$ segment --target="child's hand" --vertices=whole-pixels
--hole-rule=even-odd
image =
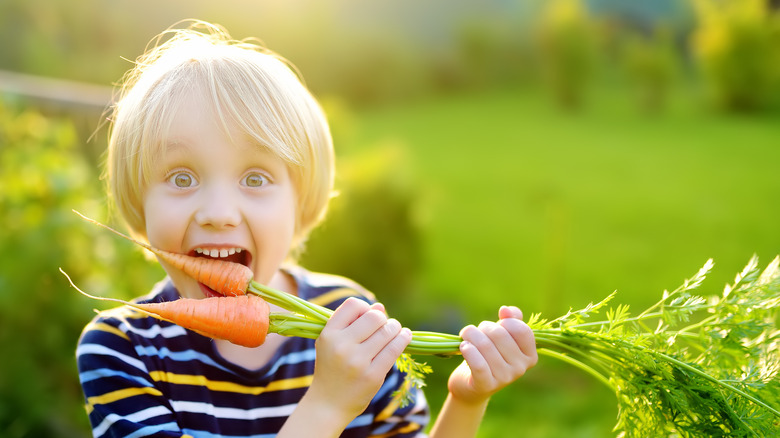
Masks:
[[[363,301],[350,297],[333,314],[316,342],[317,355],[313,380],[309,391],[324,398],[323,403],[338,411],[330,413],[339,417],[346,415],[346,422],[350,421],[363,411],[381,387],[387,374],[412,338],[411,332],[394,319],[388,319],[381,304],[370,305]]]
[[[502,306],[499,311],[499,322],[483,322],[477,327],[470,325],[461,330],[460,334],[464,341],[461,345],[460,350],[465,360],[450,376],[448,386],[451,396],[467,403],[477,403],[485,401],[493,394],[522,376],[525,372],[536,364],[538,358],[533,332],[522,320],[522,312],[516,307]]]

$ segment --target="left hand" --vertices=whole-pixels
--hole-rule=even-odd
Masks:
[[[522,321],[523,313],[515,306],[502,306],[499,311],[499,320],[495,322],[484,321],[477,326],[469,325],[461,330],[460,335],[463,339],[460,349],[464,360],[450,376],[448,386],[451,396],[467,403],[480,403],[486,401],[493,394],[516,380],[537,363],[538,358],[534,335],[531,329]]]

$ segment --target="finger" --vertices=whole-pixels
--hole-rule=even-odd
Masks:
[[[518,377],[524,374],[526,370],[535,364],[535,359],[530,359],[528,355],[524,353],[510,332],[499,323],[485,323],[480,325],[480,329],[492,343],[497,355],[493,355],[492,350],[480,350],[487,360],[496,383],[503,385],[512,382]],[[523,322],[514,318],[507,320],[522,324]],[[535,348],[530,352],[535,354]]]
[[[387,373],[401,355],[412,339],[412,332],[407,328],[401,328],[398,332],[376,355],[373,360],[371,366],[376,368],[384,374]]]
[[[341,304],[333,313],[326,325],[326,329],[334,330],[341,330],[349,326],[365,313],[370,310],[369,304],[359,299],[352,297],[350,297]]]
[[[385,306],[381,303],[378,302],[373,304],[370,307],[373,309],[375,309],[387,314]]]
[[[523,319],[523,313],[518,307],[514,306],[501,306],[499,310],[499,319],[509,319],[507,318]]]
[[[499,325],[501,325],[513,339],[524,355],[534,359],[534,364],[537,357],[536,344],[535,337],[533,331],[525,322],[512,318],[499,321]]]
[[[505,363],[505,360],[496,347],[494,343],[483,330],[489,325],[496,323],[484,322],[480,324],[479,328],[472,326],[468,326],[461,331],[461,335],[464,340],[477,349],[482,358],[487,362],[489,368]]]
[[[347,337],[357,343],[364,343],[377,332],[381,330],[388,322],[387,315],[376,309],[370,309],[361,315],[346,328],[344,330]],[[396,328],[400,331],[400,322]]]
[[[497,376],[501,371],[509,371],[498,368],[504,365],[517,365],[525,360],[525,355],[514,337],[504,325],[500,323],[492,323],[481,325],[480,329],[490,340],[502,359],[502,361],[493,362]],[[522,324],[521,320],[513,319],[507,320]]]
[[[488,363],[486,359],[483,357],[478,348],[469,342],[464,340],[460,345],[460,351],[463,358],[470,370],[472,375],[473,381],[482,382],[488,381],[493,378],[493,376]]]
[[[361,344],[373,358],[383,348],[399,334],[402,329],[401,323],[394,319],[388,319],[385,324],[382,325],[367,337]]]

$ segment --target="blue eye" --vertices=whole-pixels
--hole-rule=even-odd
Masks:
[[[249,187],[260,187],[264,185],[268,182],[268,179],[264,176],[260,174],[256,173],[252,173],[247,175],[244,179],[243,184]]]
[[[169,181],[177,187],[180,188],[188,188],[194,186],[196,182],[194,178],[190,173],[186,172],[178,172],[170,176]]]

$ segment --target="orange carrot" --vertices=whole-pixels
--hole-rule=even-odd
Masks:
[[[192,256],[160,250],[135,239],[99,222],[85,216],[74,209],[73,211],[87,221],[102,227],[145,248],[176,268],[181,270],[199,282],[226,296],[237,296],[245,294],[253,278],[253,272],[248,267],[241,264],[223,260]]]
[[[74,288],[87,297],[100,300],[117,302],[139,310],[157,318],[171,322],[211,338],[227,340],[234,344],[249,347],[256,347],[263,344],[269,329],[270,317],[270,307],[266,301],[255,295],[246,295],[197,299],[180,298],[174,301],[155,303],[134,303],[112,298],[92,296],[75,286],[68,275],[60,269]]]

